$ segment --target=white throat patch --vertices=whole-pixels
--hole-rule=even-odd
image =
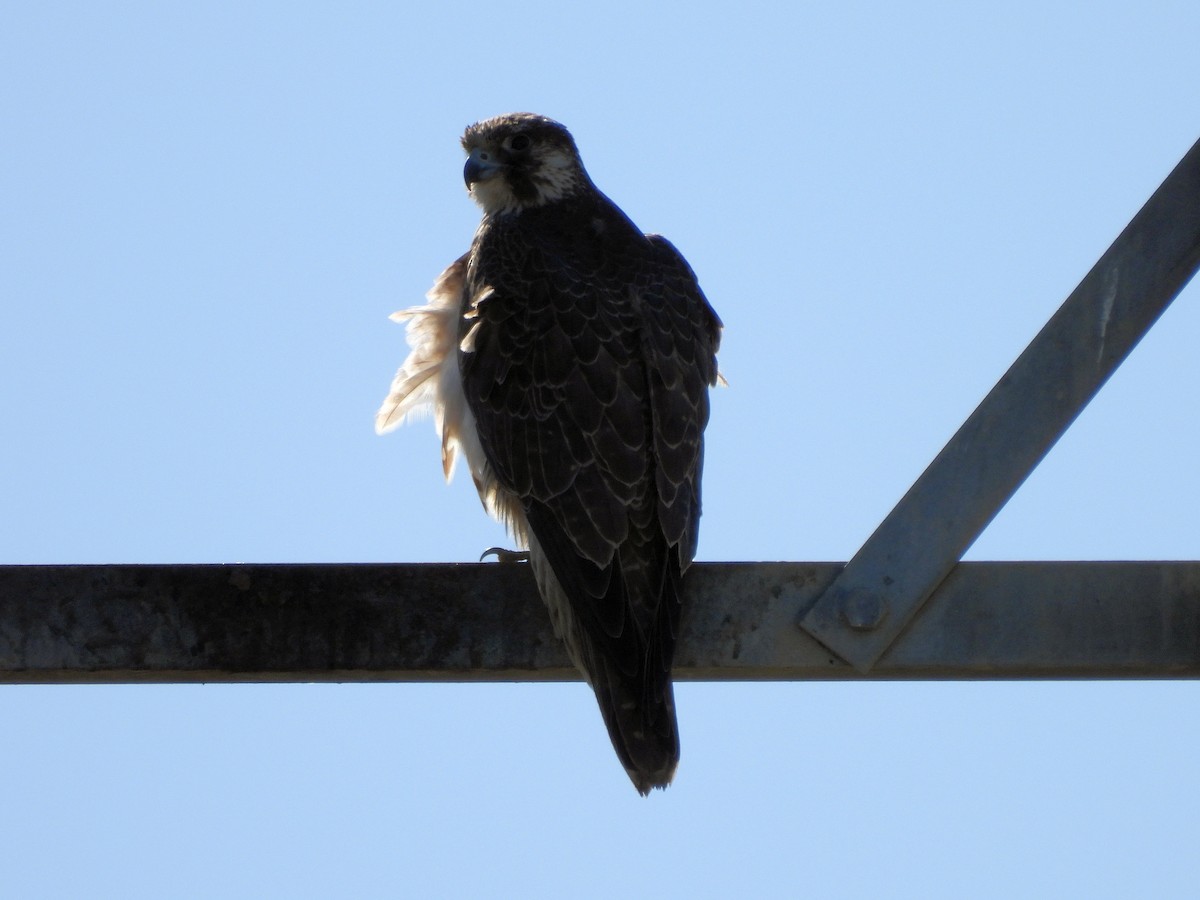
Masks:
[[[531,178],[537,194],[533,199],[523,200],[515,196],[503,172],[485,180],[471,184],[470,193],[473,200],[489,215],[499,215],[515,213],[525,208],[538,207],[561,199],[572,194],[578,189],[580,180],[577,165],[571,153],[555,148],[539,158],[537,168]]]

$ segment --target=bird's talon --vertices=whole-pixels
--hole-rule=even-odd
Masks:
[[[529,551],[511,550],[499,547],[491,547],[484,551],[480,558],[480,563],[490,555],[494,555],[498,563],[505,564],[509,564],[529,561]]]

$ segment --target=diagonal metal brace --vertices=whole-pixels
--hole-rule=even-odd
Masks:
[[[878,528],[819,600],[798,619],[799,626],[862,672],[868,672],[952,570],[960,558],[1200,267],[1200,140],[1191,149]]]

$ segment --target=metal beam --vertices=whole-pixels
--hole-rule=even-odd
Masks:
[[[1198,141],[868,540],[825,595],[803,615],[798,625],[864,672],[877,662],[971,545],[1200,266],[1200,145]]]
[[[552,633],[527,566],[515,564],[239,565],[184,566],[0,566],[0,683],[39,683],[366,681],[559,681],[579,678]],[[976,563],[959,565],[902,641],[881,658],[870,679],[946,679],[1200,677],[1200,563]],[[685,579],[687,599],[675,674],[682,680],[854,679],[864,677],[794,625],[797,612],[806,611],[835,580],[844,566],[831,563],[696,564]]]

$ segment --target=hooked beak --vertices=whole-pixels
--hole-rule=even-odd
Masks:
[[[468,191],[473,184],[484,181],[496,176],[504,166],[495,159],[494,154],[477,147],[472,149],[465,164],[463,174]]]

